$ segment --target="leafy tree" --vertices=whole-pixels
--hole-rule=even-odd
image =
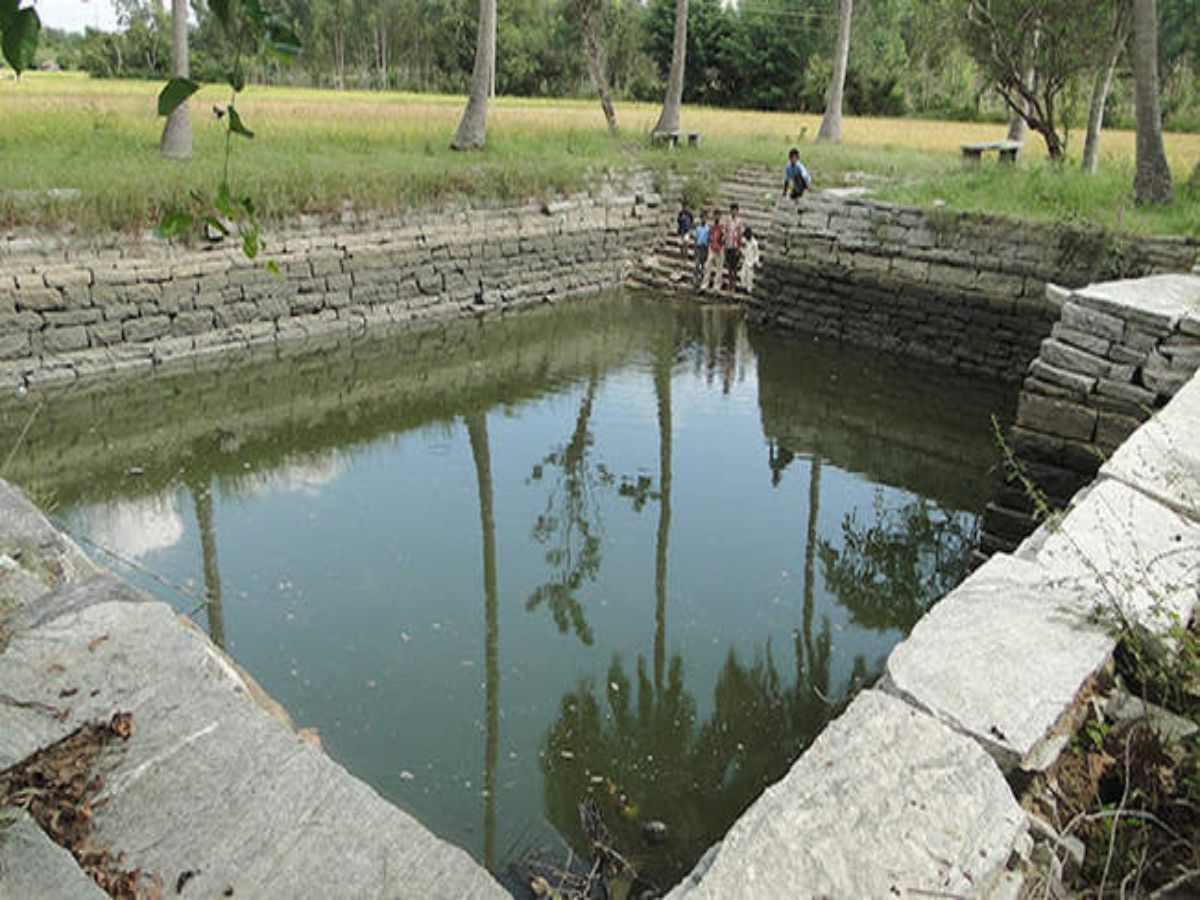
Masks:
[[[1106,5],[1092,0],[967,0],[967,26],[964,30],[965,40],[982,70],[1011,109],[1023,117],[1029,128],[1044,139],[1050,159],[1061,160],[1066,150],[1068,117],[1063,113],[1064,91],[1083,73],[1094,68],[1099,58],[1097,48],[1105,44],[1108,22]],[[1030,70],[1037,76],[1028,80]]]

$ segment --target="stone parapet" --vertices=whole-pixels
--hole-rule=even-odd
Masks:
[[[419,221],[379,219],[344,227],[301,227],[272,236],[269,252],[253,263],[225,243],[195,249],[143,242],[118,249],[30,242],[0,253],[0,387],[59,383],[101,372],[141,367],[264,344],[490,314],[620,285],[665,223],[657,196],[643,193],[626,196],[580,197],[548,204],[431,215]]]
[[[1197,260],[1197,243],[1193,239],[1120,237],[1098,229],[1014,221],[974,214],[912,208],[865,199],[815,196],[776,213],[771,239],[764,243],[762,270],[750,304],[753,318],[766,324],[804,331],[946,364],[967,372],[1018,381],[1060,315],[1055,296],[1047,297],[1047,283],[1076,287],[1105,279],[1190,270]]]
[[[1019,399],[1015,423],[1008,434],[1009,449],[1048,508],[1059,509],[1095,477],[1105,460],[1188,382],[1200,366],[1200,275],[1162,275],[1084,287],[1066,294],[1060,316],[1027,369]],[[1031,494],[1030,485],[1007,472],[984,516],[981,552],[1012,551],[1035,528],[1039,498]]]

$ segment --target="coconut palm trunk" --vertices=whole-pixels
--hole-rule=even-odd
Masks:
[[[167,118],[160,142],[160,150],[164,157],[178,159],[190,157],[192,152],[192,137],[187,101],[177,106]],[[172,0],[172,76],[187,78],[189,73],[187,22],[188,10],[188,0]]]
[[[845,79],[847,70],[853,12],[853,0],[840,0],[837,39],[835,51],[834,70],[827,96],[826,107],[817,138],[818,142],[838,143],[841,139],[843,102]]]
[[[1158,21],[1156,0],[1133,0],[1136,135],[1136,170],[1134,186],[1136,203],[1170,203],[1173,195],[1172,180],[1163,145],[1161,111],[1159,103],[1158,50],[1157,33]]]
[[[201,543],[202,563],[205,588],[205,605],[210,637],[218,647],[224,649],[226,643],[222,603],[222,588],[218,561],[211,488],[210,484],[189,483]]]
[[[676,9],[672,57],[663,107],[658,121],[653,130],[653,134],[677,134],[680,129],[680,121],[686,53],[688,14],[689,5],[687,0],[676,0]]]
[[[476,52],[468,100],[451,146],[455,150],[483,149],[486,139],[486,122],[488,103],[493,88],[496,41],[496,9],[495,0],[480,0]]]
[[[811,667],[814,663],[815,653],[813,635],[813,624],[815,608],[814,591],[815,564],[820,496],[821,459],[814,454],[810,464],[809,514],[807,527],[804,569],[804,586],[802,620],[802,634],[804,654],[810,668],[808,675],[812,677]]]

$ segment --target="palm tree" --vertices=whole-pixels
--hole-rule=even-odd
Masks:
[[[1158,21],[1156,0],[1134,0],[1133,11],[1136,132],[1136,172],[1134,186],[1136,203],[1168,203],[1172,201],[1173,189],[1172,180],[1163,145],[1161,112],[1159,101],[1157,29]]]
[[[653,134],[677,134],[680,129],[680,120],[687,41],[688,0],[676,0],[676,9],[672,56],[664,102],[659,120],[653,130]]]
[[[1081,166],[1084,172],[1093,174],[1098,170],[1100,137],[1102,129],[1104,113],[1116,68],[1128,42],[1130,22],[1130,8],[1128,0],[1114,0],[1112,7],[1112,42],[1106,65],[1097,69],[1094,75],[1088,115],[1088,122]]]
[[[485,412],[468,414],[466,422],[477,477],[482,541],[485,612],[485,656],[486,723],[484,788],[485,794],[484,825],[484,862],[487,869],[494,869],[495,861],[496,810],[496,769],[498,754],[498,702],[499,680],[498,649],[498,603],[496,547],[489,440]]]
[[[168,115],[160,141],[160,150],[164,157],[178,159],[190,157],[192,152],[192,138],[187,101],[180,104]],[[188,7],[188,0],[172,0],[172,74],[176,77],[187,78],[189,74],[187,25]]]
[[[826,107],[817,138],[818,142],[838,143],[841,139],[842,112],[844,88],[850,43],[853,11],[853,0],[839,0],[839,12],[837,42],[835,51],[834,70],[828,93]]]
[[[455,150],[483,149],[486,139],[486,122],[488,102],[493,90],[496,42],[496,9],[495,0],[480,0],[476,52],[468,100],[451,146]]]
[[[797,657],[809,660],[810,667],[816,655],[813,643],[812,628],[815,608],[814,599],[814,573],[817,542],[820,493],[821,459],[814,454],[810,464],[810,483],[809,508],[804,569],[804,586],[802,631],[797,640]],[[801,649],[800,637],[804,640]]]

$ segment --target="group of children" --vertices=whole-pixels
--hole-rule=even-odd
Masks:
[[[724,277],[724,291],[752,293],[756,271],[760,259],[758,242],[750,227],[743,227],[737,202],[730,205],[728,217],[723,220],[720,211],[714,212],[712,225],[707,223],[707,211],[701,210],[698,223],[686,201],[677,218],[679,242],[684,249],[694,248],[693,282],[696,290],[721,289]],[[797,202],[812,186],[812,176],[800,160],[798,148],[791,148],[784,176],[783,196]]]
[[[751,228],[743,224],[737,203],[731,204],[728,217],[723,219],[720,211],[714,212],[712,225],[708,223],[707,210],[700,210],[698,223],[686,202],[682,207],[677,219],[679,240],[686,248],[689,242],[694,249],[693,283],[696,289],[702,291],[712,288],[721,289],[724,281],[724,289],[731,294],[741,290],[747,293],[752,292],[755,272],[759,264],[759,246]]]

